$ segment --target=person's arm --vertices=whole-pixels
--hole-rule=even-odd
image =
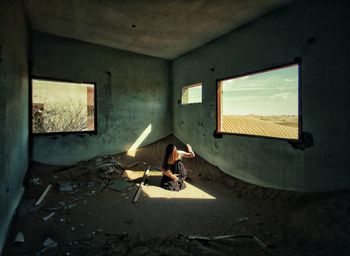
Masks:
[[[171,169],[166,170],[162,169],[164,168],[162,167],[160,168],[163,174],[171,178],[172,180],[177,181],[180,179],[169,170]]]
[[[195,153],[193,151],[191,146],[189,145],[191,144],[186,144],[187,150],[188,152],[181,151],[183,152],[181,152],[183,157],[187,158],[191,158],[195,157]]]

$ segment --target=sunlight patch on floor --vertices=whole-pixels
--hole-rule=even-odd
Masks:
[[[142,188],[142,192],[150,198],[154,198],[161,199],[159,198],[170,199],[201,199],[212,200],[216,198],[202,190],[191,184],[185,181],[186,189],[177,192],[171,191],[166,190],[160,187],[160,179],[163,174],[159,171],[155,171],[151,170],[149,176],[148,180],[148,184]],[[145,171],[136,171],[126,170],[123,175],[131,180],[139,179],[143,177]]]

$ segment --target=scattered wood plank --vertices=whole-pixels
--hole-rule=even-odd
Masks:
[[[52,184],[49,184],[46,188],[42,194],[36,202],[35,205],[36,206],[40,205],[46,195],[51,188],[52,186]]]
[[[135,194],[132,202],[134,203],[138,202],[138,200],[142,190],[143,185],[144,187],[145,182],[148,177],[151,166],[149,166],[147,170],[145,172],[143,176],[142,182],[140,184]]]

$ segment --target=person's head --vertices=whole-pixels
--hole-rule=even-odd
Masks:
[[[176,150],[176,146],[172,144],[168,144],[165,151],[164,161],[168,161],[170,156],[173,155],[173,154]]]

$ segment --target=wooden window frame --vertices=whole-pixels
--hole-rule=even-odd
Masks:
[[[50,136],[63,135],[76,134],[81,135],[85,134],[96,135],[97,133],[97,83],[95,82],[83,81],[60,79],[48,77],[36,76],[31,76],[30,78],[29,89],[29,107],[28,111],[29,131],[31,136]],[[79,84],[83,84],[81,83],[93,85],[94,97],[94,130],[90,131],[79,131],[57,132],[37,133],[33,133],[32,127],[33,123],[32,112],[33,98],[33,80],[38,80],[54,82],[72,83]]]
[[[243,136],[250,137],[255,137],[268,139],[281,140],[292,142],[302,143],[302,131],[303,123],[302,112],[301,89],[301,59],[297,58],[292,62],[277,66],[256,70],[257,71],[243,73],[227,77],[216,79],[216,128],[213,134],[215,138],[221,138],[225,135]],[[229,80],[250,75],[254,75],[257,74],[289,67],[298,65],[298,138],[296,139],[276,137],[264,136],[260,135],[248,134],[233,133],[227,132],[222,131],[222,119],[221,115],[222,105],[222,81]]]
[[[202,82],[199,82],[197,83],[185,86],[184,85],[181,89],[181,105],[185,105],[198,104],[202,104],[203,99],[202,94],[202,90],[203,86]],[[183,96],[185,89],[188,93],[188,89],[192,88],[194,87],[201,87],[201,100],[200,102],[196,102],[184,103],[183,100]]]

